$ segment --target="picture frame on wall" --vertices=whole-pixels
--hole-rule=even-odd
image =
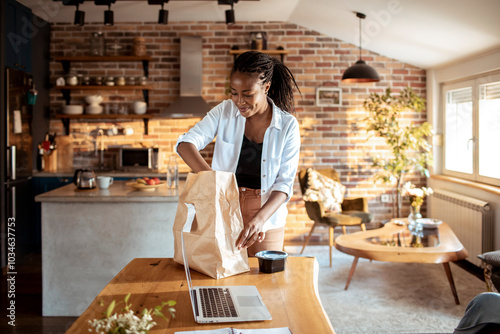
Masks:
[[[316,105],[319,106],[341,106],[342,101],[341,96],[342,98],[342,92],[340,88],[320,87],[319,86],[316,90]]]

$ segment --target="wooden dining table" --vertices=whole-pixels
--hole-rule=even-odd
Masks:
[[[288,327],[292,333],[334,333],[334,329],[320,301],[317,284],[319,267],[315,257],[287,257],[284,271],[268,274],[259,272],[258,258],[249,258],[250,271],[245,273],[217,280],[191,269],[191,275],[194,286],[241,285],[255,285],[272,316],[272,320],[252,322],[208,324],[199,324],[195,322],[190,300],[184,267],[169,258],[137,258],[133,260],[112,279],[98,295],[90,305],[69,329],[66,333],[89,333],[89,320],[101,318],[108,305],[114,300],[119,303],[130,293],[128,303],[132,305],[131,309],[140,312],[145,308],[151,309],[165,301],[176,300],[174,319],[165,311],[168,321],[159,317],[153,317],[157,325],[149,333],[173,333],[185,331],[204,330],[232,327],[240,329],[277,328]]]

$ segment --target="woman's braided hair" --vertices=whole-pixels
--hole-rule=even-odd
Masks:
[[[264,53],[256,51],[247,51],[238,56],[234,63],[231,73],[237,72],[246,73],[257,73],[263,84],[271,82],[270,88],[267,94],[279,108],[290,113],[294,113],[294,102],[293,89],[295,85],[300,94],[300,90],[291,71],[279,60]]]

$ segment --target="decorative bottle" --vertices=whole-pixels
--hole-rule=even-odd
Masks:
[[[175,153],[172,153],[170,157],[167,168],[167,187],[176,189],[178,188],[179,180],[178,170],[177,157]]]
[[[92,34],[92,36],[90,40],[90,55],[93,56],[102,56],[104,55],[105,45],[104,37],[102,32],[97,32]]]

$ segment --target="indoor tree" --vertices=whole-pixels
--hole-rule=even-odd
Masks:
[[[401,218],[401,192],[405,176],[414,172],[419,172],[423,175],[429,176],[428,166],[432,165],[431,144],[427,141],[432,132],[432,126],[427,122],[405,125],[401,124],[401,113],[405,111],[420,112],[425,109],[425,100],[416,94],[411,88],[407,87],[398,94],[393,94],[389,87],[384,94],[372,93],[364,102],[364,108],[368,112],[368,116],[365,120],[368,132],[385,139],[386,144],[390,147],[391,153],[385,156],[372,156],[374,166],[380,168],[375,177],[387,184],[395,185],[397,193],[396,200],[397,216]]]

